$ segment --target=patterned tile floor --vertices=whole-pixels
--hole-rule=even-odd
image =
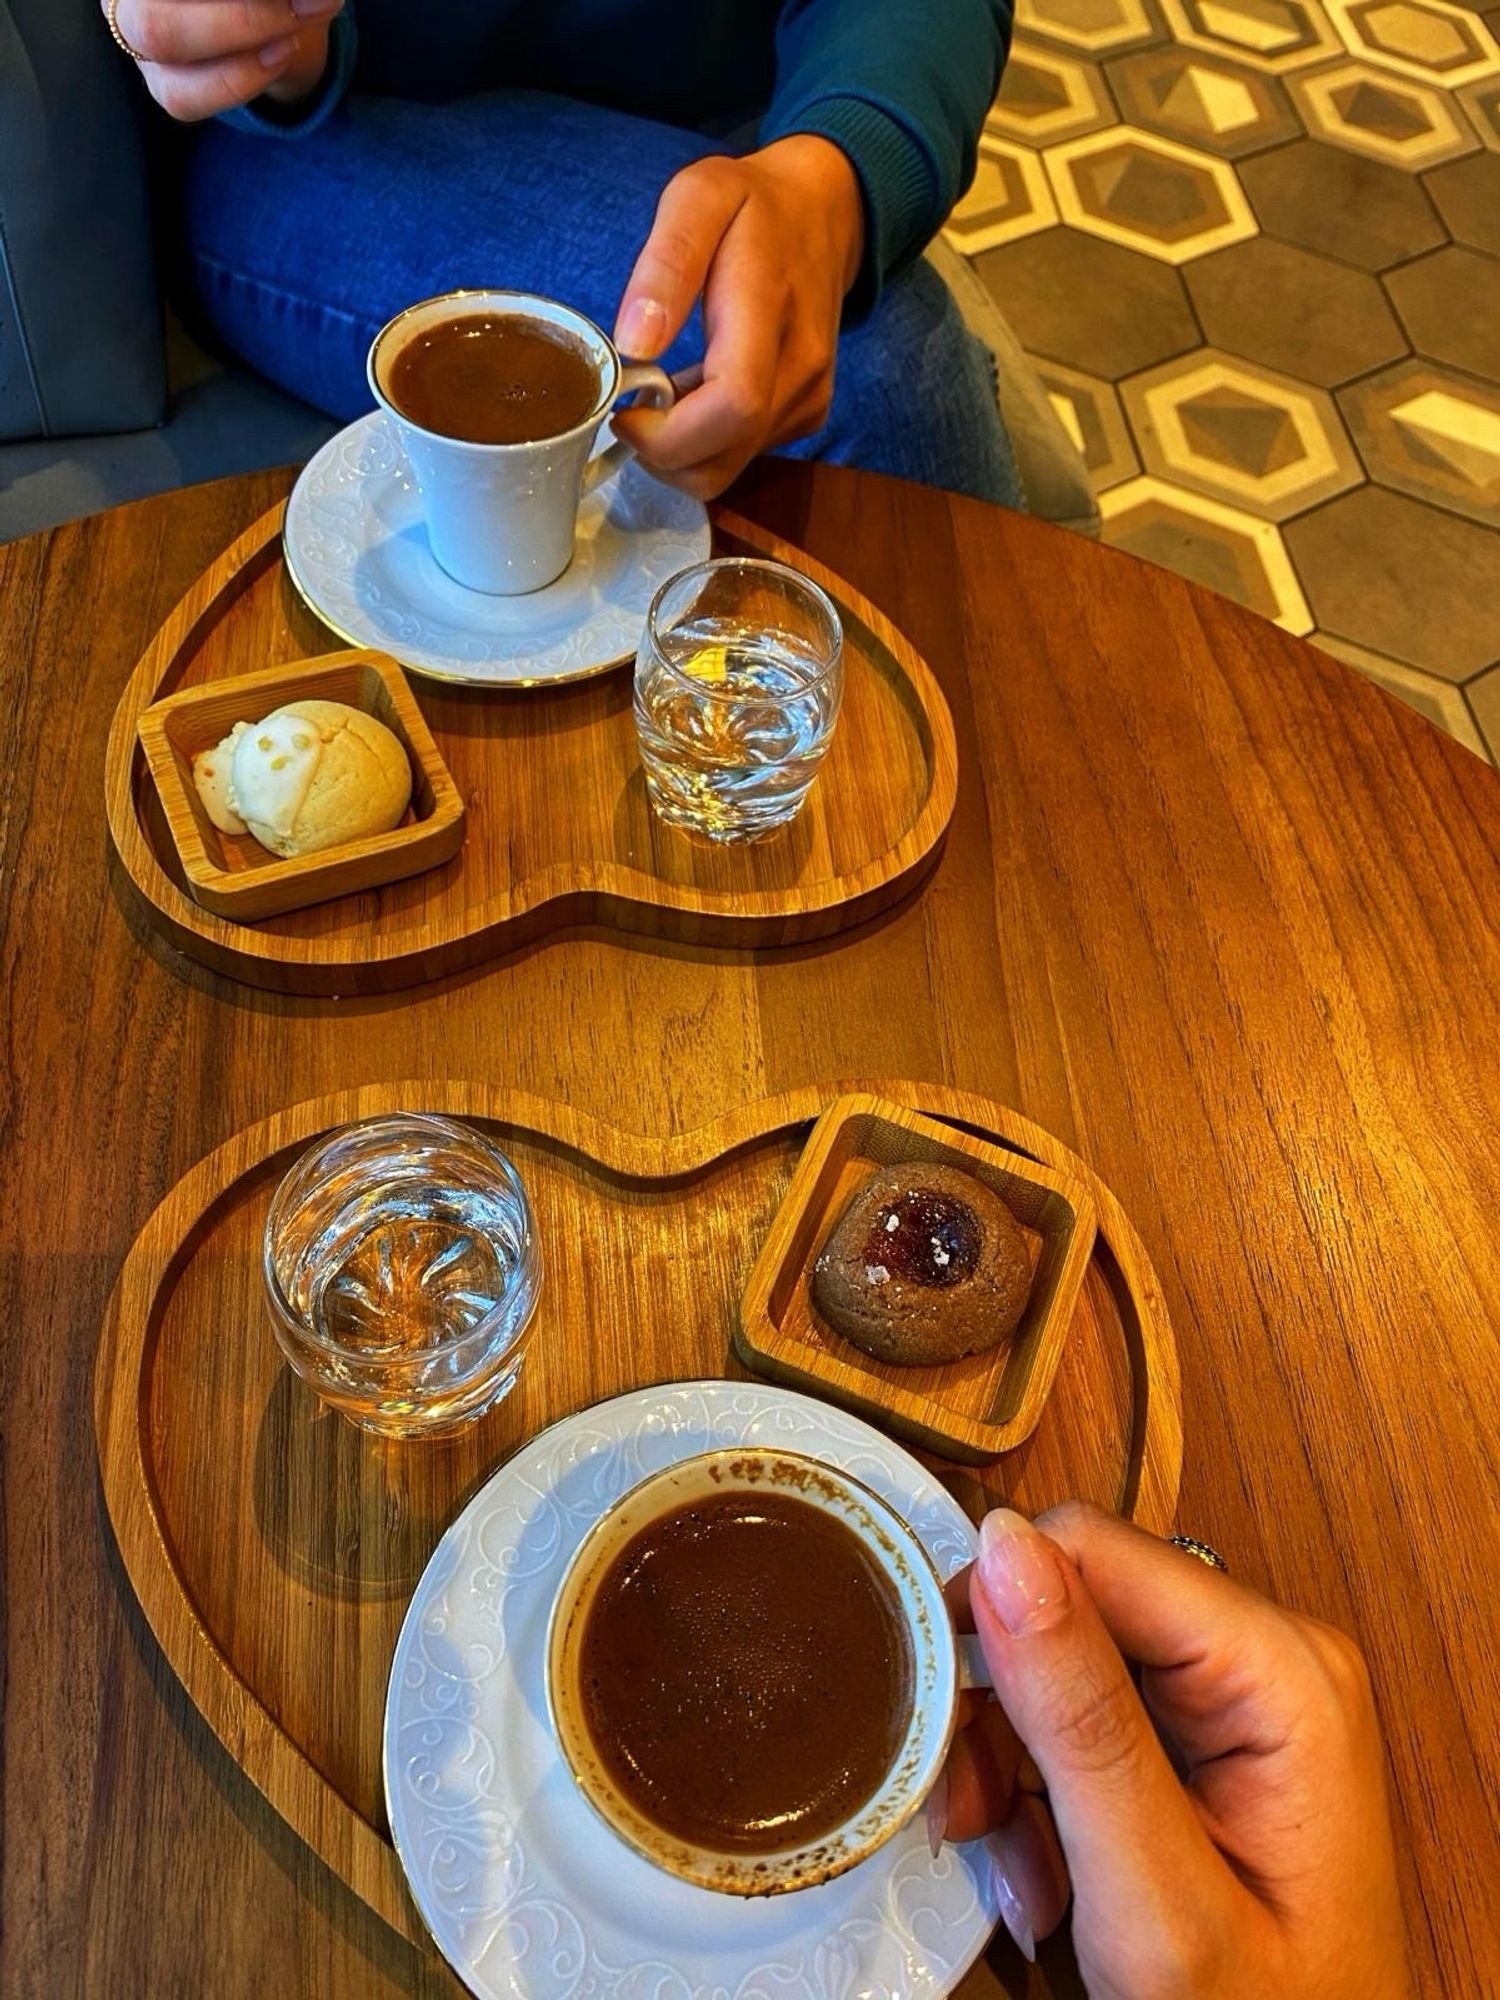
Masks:
[[[1014,52],[982,146],[979,176],[947,230],[995,294],[1089,464],[1100,494],[1106,539],[1221,589],[1366,672],[1477,751],[1500,763],[1500,0],[1019,0]]]

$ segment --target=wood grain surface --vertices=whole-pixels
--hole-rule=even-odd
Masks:
[[[1357,1631],[1370,1657],[1389,1743],[1407,1909],[1424,1996],[1479,1996],[1496,1985],[1494,1812],[1500,1789],[1494,1625],[1500,1302],[1500,1057],[1492,1024],[1500,976],[1500,780],[1465,751],[1344,667],[1181,579],[1050,527],[871,475],[770,465],[740,484],[735,505],[836,568],[906,630],[945,687],[959,740],[960,794],[941,862],[918,896],[838,943],[757,955],[587,933],[557,935],[504,965],[395,996],[334,1004],[272,996],[217,980],[132,925],[113,889],[100,799],[108,721],[134,663],[189,584],[290,482],[266,475],[161,497],[0,550],[0,858],[5,892],[2,1118],[8,1173],[0,1236],[5,1604],[0,1991],[26,1997],[453,1997],[452,1980],[351,1896],[272,1813],[196,1715],[146,1630],[107,1533],[90,1434],[89,1379],[104,1304],[130,1241],[174,1181],[235,1131],[306,1097],[367,1083],[464,1077],[495,1081],[647,1135],[685,1132],[758,1095],[862,1075],[951,1082],[1020,1109],[1069,1144],[1121,1198],[1156,1268],[1181,1351],[1186,1448],[1179,1521],[1223,1550],[1239,1576]],[[1077,1993],[1065,1940],[1029,1971],[1000,1943],[962,1997]]]
[[[622,1133],[490,1084],[374,1085],[295,1106],[234,1137],[170,1190],[132,1247],[110,1301],[95,1374],[96,1420],[106,1502],[122,1561],[164,1654],[237,1762],[316,1852],[381,1915],[415,1941],[424,1935],[387,1834],[381,1779],[382,1719],[390,1660],[409,1596],[440,1534],[495,1465],[542,1429],[591,1402],[657,1381],[738,1375],[730,1345],[748,1269],[771,1227],[826,1094],[817,1087],[749,1104],[690,1134],[657,1138]],[[545,1276],[519,1385],[497,1410],[443,1442],[389,1445],[331,1417],[284,1365],[267,1317],[260,1249],[271,1193],[302,1145],[348,1120],[415,1109],[485,1121],[521,1172],[535,1217]],[[1031,1510],[1074,1491],[1164,1532],[1174,1515],[1182,1448],[1176,1355],[1153,1275],[1129,1221],[1083,1166],[1045,1134],[967,1092],[895,1083],[896,1116],[909,1100],[954,1123],[935,1128],[963,1142],[962,1126],[1005,1128],[1065,1176],[1106,1230],[1082,1296],[1069,1295],[1067,1369],[1025,1457],[1003,1473],[1009,1497]],[[972,1511],[984,1503],[980,1481],[951,1482]]]
[[[338,647],[297,594],[280,557],[281,507],[272,507],[195,579],[128,680],[110,731],[104,786],[111,841],[147,917],[170,941],[214,970],[275,990],[332,996],[388,992],[516,950],[567,923],[593,922],[682,941],[761,946],[822,938],[869,919],[907,894],[931,864],[953,812],[956,774],[953,724],[930,670],[885,615],[838,577],[722,507],[714,510],[714,552],[797,560],[836,600],[844,629],[846,693],[833,741],[803,810],[783,836],[727,849],[673,832],[650,812],[640,766],[629,670],[554,689],[502,691],[455,687],[412,675],[411,687],[469,811],[465,849],[448,866],[370,893],[343,896],[249,925],[223,920],[187,894],[168,817],[136,739],[141,715],[165,695]]]

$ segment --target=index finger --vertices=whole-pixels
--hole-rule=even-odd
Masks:
[[[716,460],[729,462],[736,471],[770,441],[786,318],[786,302],[774,249],[750,215],[735,220],[716,249],[703,296],[706,337],[702,385],[666,412],[625,412],[624,434],[653,469],[671,474]]]
[[[615,338],[623,353],[647,361],[663,353],[683,327],[704,285],[716,250],[744,199],[741,183],[708,160],[683,170],[668,183],[658,202],[652,228],[628,279],[616,319]]]

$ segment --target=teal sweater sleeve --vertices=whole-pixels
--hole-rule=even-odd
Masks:
[[[859,319],[873,305],[883,281],[918,256],[972,180],[982,125],[996,91],[1010,41],[1014,0],[787,0],[778,24],[776,86],[761,132],[762,143],[796,133],[815,133],[837,144],[851,160],[864,193],[867,241],[863,265],[849,299],[846,318]]]
[[[264,136],[288,138],[302,136],[322,126],[346,94],[351,82],[357,50],[357,39],[351,6],[346,4],[344,11],[330,25],[328,60],[321,83],[312,97],[283,108],[267,97],[222,115],[222,122],[240,130]]]

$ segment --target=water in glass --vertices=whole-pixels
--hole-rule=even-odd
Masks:
[[[415,1117],[372,1121],[334,1134],[297,1164],[277,1195],[266,1230],[267,1279],[279,1336],[290,1359],[320,1395],[367,1428],[403,1435],[447,1428],[487,1409],[514,1385],[538,1288],[539,1264],[528,1203],[509,1160],[480,1135],[450,1121]]]
[[[841,640],[831,606],[820,625],[784,613],[786,597],[767,593],[763,574],[754,577],[759,598],[746,608],[725,602],[729,579],[720,574],[694,607],[669,625],[657,615],[666,597],[686,580],[667,585],[652,613],[637,662],[634,711],[650,800],[659,817],[723,843],[755,839],[787,823],[800,810],[831,742],[841,699]],[[743,563],[721,568],[764,572],[781,566]],[[788,570],[793,585],[813,590]],[[818,591],[818,612],[828,603]]]

